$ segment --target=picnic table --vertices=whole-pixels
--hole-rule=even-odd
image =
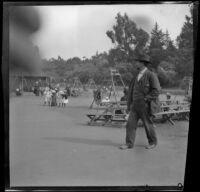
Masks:
[[[176,103],[161,105],[161,111],[157,113],[154,115],[154,119],[157,118],[161,117],[162,122],[164,122],[169,121],[172,125],[176,125],[175,124],[174,120],[176,119],[181,120],[179,119],[184,119],[189,120],[190,107],[190,103],[186,102],[181,102],[176,104]]]
[[[90,120],[88,123],[88,125],[95,125],[101,122],[100,126],[101,125],[103,126],[112,124],[114,122],[119,122],[123,123],[126,122],[126,117],[127,115],[126,110],[126,106],[125,102],[110,102],[108,106],[106,107],[102,107],[96,108],[96,113],[91,114],[87,114],[87,116]]]
[[[96,124],[103,126],[107,125],[111,125],[114,123],[118,123],[116,124],[122,123],[126,123],[127,119],[127,115],[128,115],[126,111],[127,107],[125,102],[112,102],[106,107],[102,107],[96,108],[96,113],[91,114],[87,114],[87,116],[90,120],[87,125],[98,125]],[[175,125],[175,119],[178,120],[184,119],[189,120],[190,107],[189,103],[184,102],[184,103],[165,105],[161,105],[161,111],[155,114],[154,113],[153,119],[156,123],[157,120],[161,120],[163,123],[168,121],[169,122],[173,125]]]

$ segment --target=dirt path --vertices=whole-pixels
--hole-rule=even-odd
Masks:
[[[10,101],[10,166],[11,186],[78,186],[88,186],[92,185],[99,186],[115,185],[119,186],[136,185],[176,185],[180,182],[183,183],[184,178],[186,155],[188,126],[188,122],[179,122],[174,126],[167,124],[158,124],[156,129],[159,141],[157,148],[148,151],[144,147],[147,143],[146,135],[143,128],[138,128],[136,139],[135,148],[123,151],[118,149],[119,144],[124,143],[125,133],[125,128],[109,127],[87,126],[86,123],[88,120],[85,114],[89,111],[88,107],[91,103],[93,99],[88,96],[84,96],[76,98],[71,98],[69,104],[66,108],[62,108],[42,106],[42,101],[40,97],[32,96],[25,96],[21,97],[13,97]]]

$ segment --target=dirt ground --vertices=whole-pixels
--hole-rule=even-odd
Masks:
[[[10,182],[11,186],[121,186],[148,185],[176,185],[184,182],[188,129],[189,125],[189,121],[177,121],[175,127],[168,123],[162,124],[157,124],[156,130],[158,138],[158,146],[151,150],[144,149],[147,141],[144,129],[140,126],[137,130],[136,142],[134,149],[124,150],[117,149],[125,140],[125,127],[110,127],[90,126],[86,125],[89,119],[85,115],[90,112],[89,107],[92,101],[92,94],[87,94],[80,97],[74,98],[69,98],[69,103],[66,108],[51,107],[43,106],[43,98],[32,95],[25,95],[21,97],[10,97],[10,104]]]

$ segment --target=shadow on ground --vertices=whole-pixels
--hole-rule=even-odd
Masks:
[[[83,138],[65,137],[43,137],[42,139],[46,140],[50,140],[61,141],[73,143],[86,144],[90,145],[103,146],[113,146],[119,148],[120,144],[118,143],[114,143],[110,140],[103,140],[91,139]],[[143,147],[145,146],[141,144],[137,144],[137,145],[134,146],[136,147]]]
[[[50,140],[61,141],[75,143],[85,144],[94,145],[110,146],[117,146],[120,144],[114,143],[110,140],[102,140],[92,139],[82,138],[66,137],[44,137],[41,139]]]

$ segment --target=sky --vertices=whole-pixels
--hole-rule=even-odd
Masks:
[[[84,57],[89,58],[97,52],[99,53],[106,52],[114,46],[106,35],[106,31],[111,30],[116,21],[114,17],[120,12],[122,16],[125,13],[140,27],[150,34],[151,31],[156,21],[164,33],[167,29],[173,41],[180,34],[182,26],[185,21],[185,15],[190,15],[189,10],[189,4],[156,4],[136,5],[130,4],[128,5],[84,5],[40,6],[34,6],[38,11],[41,18],[41,27],[39,31],[32,36],[33,43],[39,47],[41,57],[47,59],[61,57],[66,60],[75,57],[83,58]]]

